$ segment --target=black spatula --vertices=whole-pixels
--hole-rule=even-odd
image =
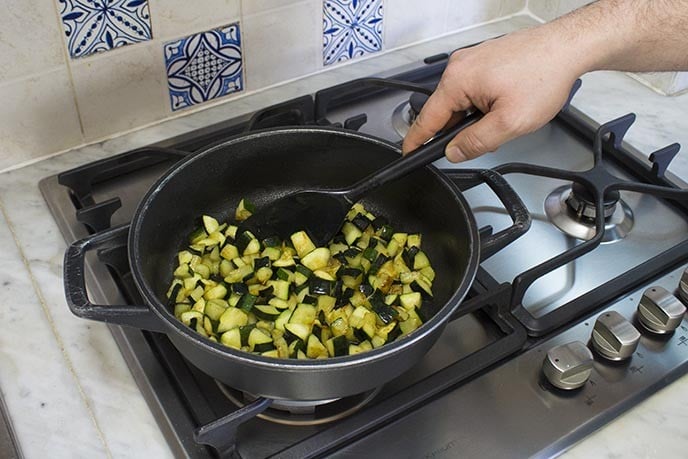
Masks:
[[[293,193],[264,206],[240,225],[237,234],[249,231],[259,239],[275,236],[285,239],[297,231],[305,230],[317,246],[325,246],[339,230],[350,207],[368,193],[389,182],[402,177],[443,157],[445,147],[455,135],[481,118],[483,113],[475,112],[466,117],[456,125],[421,147],[394,161],[385,167],[369,175],[348,188],[331,190],[310,190]]]

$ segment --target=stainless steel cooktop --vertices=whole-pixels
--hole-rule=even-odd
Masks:
[[[461,168],[500,168],[529,209],[534,223],[526,234],[483,264],[467,301],[422,363],[383,388],[359,411],[331,423],[300,426],[278,424],[261,418],[243,417],[215,382],[182,359],[164,335],[112,326],[112,332],[175,454],[187,457],[215,457],[217,451],[194,440],[194,431],[216,429],[224,455],[247,457],[507,457],[549,457],[557,454],[688,370],[688,327],[683,317],[680,282],[682,277],[688,294],[688,203],[624,190],[606,225],[616,236],[528,284],[522,274],[585,243],[553,225],[545,208],[548,196],[566,218],[576,213],[566,205],[571,181],[506,171],[507,164],[516,162],[582,172],[594,166],[592,151],[596,132],[603,148],[601,157],[609,172],[620,178],[661,186],[687,186],[662,172],[671,155],[658,151],[652,164],[643,153],[603,135],[598,125],[571,107],[547,126],[467,165],[435,163],[449,175]],[[68,243],[104,227],[128,223],[139,199],[155,179],[174,163],[176,154],[186,154],[245,130],[250,117],[242,117],[95,165],[85,165],[86,176],[69,172],[43,180],[40,187]],[[354,85],[350,92],[336,92],[324,119],[311,115],[310,122],[342,123],[365,112],[367,120],[359,130],[397,143],[408,111],[408,92]],[[127,279],[126,240],[102,254],[90,254],[87,269],[92,299],[103,302],[136,301]],[[480,226],[497,231],[509,225],[508,214],[487,186],[477,185],[464,191]],[[445,62],[442,55],[382,76],[429,84],[436,82]],[[248,408],[263,414],[270,401],[248,401]],[[301,99],[295,105],[306,111],[313,109],[313,100]],[[593,219],[586,217],[580,223],[594,228]],[[161,157],[159,148],[177,150]],[[95,225],[88,217],[94,213],[100,214]]]

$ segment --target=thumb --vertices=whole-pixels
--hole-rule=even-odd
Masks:
[[[517,132],[512,123],[508,122],[510,117],[506,116],[504,111],[491,111],[484,115],[482,119],[463,130],[449,143],[445,150],[446,155],[448,160],[452,162],[459,162],[473,159],[488,152],[495,151],[498,147],[517,136]]]

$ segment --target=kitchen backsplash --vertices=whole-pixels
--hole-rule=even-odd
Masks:
[[[524,11],[526,0],[278,0],[25,0],[7,3],[0,18],[0,55],[5,63],[0,68],[0,170],[81,145],[109,137],[174,116],[188,113],[270,86],[382,52],[388,51]]]

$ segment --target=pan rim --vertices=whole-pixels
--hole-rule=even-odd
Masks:
[[[469,233],[468,249],[470,253],[465,271],[459,286],[433,317],[416,330],[397,341],[358,355],[304,360],[271,358],[233,349],[211,341],[181,323],[158,298],[143,275],[139,247],[141,241],[140,234],[149,205],[174,177],[187,167],[220,149],[268,135],[307,134],[333,134],[367,142],[400,154],[399,146],[386,140],[367,134],[335,127],[315,126],[293,126],[259,130],[237,135],[183,158],[173,166],[151,186],[139,203],[132,219],[128,239],[129,262],[134,281],[147,305],[164,325],[168,333],[173,333],[205,351],[248,365],[256,365],[265,369],[296,372],[341,369],[348,369],[393,357],[446,325],[453,312],[460,306],[477,272],[479,261],[480,242],[474,216],[463,194],[456,185],[433,165],[425,166],[441,184],[448,188],[468,223]]]

